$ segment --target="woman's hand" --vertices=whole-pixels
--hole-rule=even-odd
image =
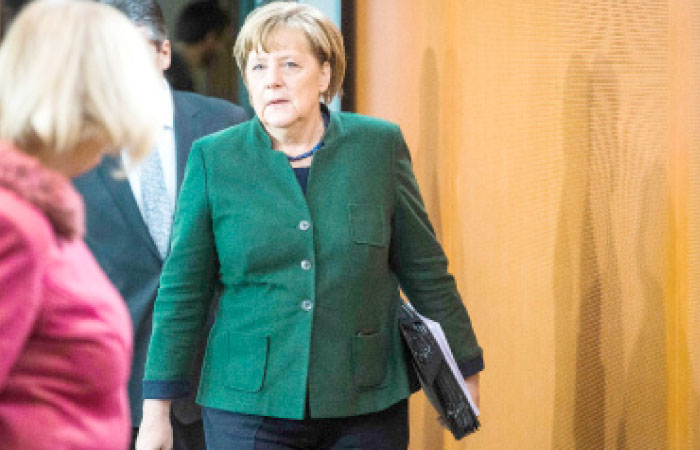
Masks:
[[[136,442],[136,450],[172,450],[173,446],[173,432],[170,417],[171,400],[167,400],[145,399],[143,406],[143,418],[139,430]]]
[[[479,380],[479,373],[466,377],[465,382],[474,403],[478,407],[480,407]]]
[[[479,408],[480,401],[479,392],[479,373],[478,373],[465,378],[465,382],[468,389],[471,397],[475,405]],[[439,416],[438,421],[442,427],[449,429],[449,426],[445,418]]]

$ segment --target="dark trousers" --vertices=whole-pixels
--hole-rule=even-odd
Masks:
[[[383,411],[357,416],[339,418],[294,420],[234,413],[212,408],[203,408],[202,413],[208,450],[270,450],[313,449],[398,450],[407,449],[409,440],[408,405],[407,400],[403,400]]]
[[[171,422],[173,429],[173,450],[205,450],[206,447],[202,420],[189,424],[185,424],[178,420],[175,416],[171,414]],[[135,443],[138,432],[138,428],[132,428],[131,450],[135,450]]]

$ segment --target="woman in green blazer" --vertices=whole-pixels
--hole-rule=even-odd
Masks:
[[[144,414],[137,449],[167,448],[171,439],[168,416],[171,399],[188,394],[186,379],[214,289],[223,287],[208,345],[198,391],[208,448],[406,448],[408,443],[407,399],[411,391],[397,319],[401,288],[419,312],[441,324],[473,396],[478,398],[478,374],[483,368],[482,352],[423,205],[402,134],[395,124],[357,114],[329,112],[325,105],[339,92],[346,68],[342,37],[332,22],[312,6],[277,1],[249,14],[233,50],[249,91],[256,118],[201,139],[193,145],[177,207],[171,252],[162,274],[144,383]]]

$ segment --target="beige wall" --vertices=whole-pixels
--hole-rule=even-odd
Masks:
[[[513,448],[700,448],[700,316],[700,139],[700,6],[691,0],[662,1],[464,0],[357,0],[357,111],[398,122],[406,135],[426,202],[485,351],[486,370],[482,376],[482,431],[458,444],[436,426],[434,414],[419,395],[412,400],[412,449]]]

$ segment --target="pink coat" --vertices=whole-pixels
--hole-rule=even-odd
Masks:
[[[131,358],[131,327],[128,312],[118,292],[110,283],[82,241],[84,222],[81,199],[64,177],[41,166],[38,162],[0,142],[0,448],[8,449],[125,449],[131,434],[126,386]]]

